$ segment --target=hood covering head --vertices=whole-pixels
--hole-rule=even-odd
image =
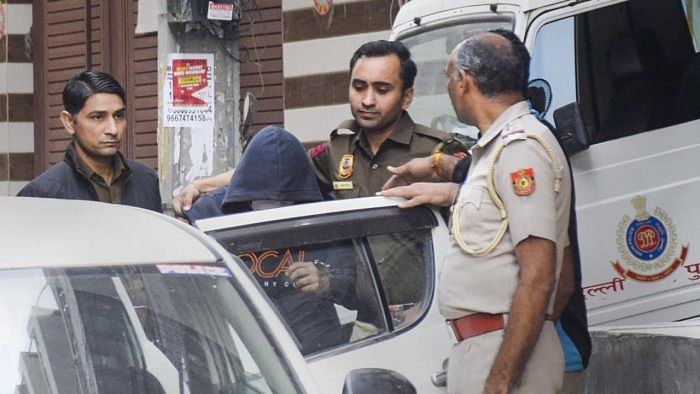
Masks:
[[[195,220],[251,210],[248,202],[258,200],[287,201],[298,203],[323,201],[314,170],[303,146],[292,134],[281,128],[273,126],[268,126],[256,133],[245,151],[228,187],[202,196],[196,201],[188,215],[191,220]]]

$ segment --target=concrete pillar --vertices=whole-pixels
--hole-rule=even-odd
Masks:
[[[166,0],[160,0],[160,11],[158,18],[158,50],[159,116],[158,129],[159,173],[161,193],[166,207],[171,206],[172,197],[185,185],[195,179],[220,173],[234,167],[240,156],[240,143],[238,138],[239,116],[240,64],[234,57],[238,58],[238,41],[228,37],[224,40],[214,36],[196,23],[169,22],[167,14],[161,11],[166,9]],[[167,59],[169,53],[192,53],[203,54],[210,53],[214,55],[215,100],[215,127],[211,130],[213,141],[212,158],[207,153],[190,157],[195,148],[192,143],[193,130],[188,127],[165,127],[163,120],[164,99],[163,94],[163,87],[166,82]],[[201,166],[198,171],[193,171],[193,161],[199,160],[210,164]]]

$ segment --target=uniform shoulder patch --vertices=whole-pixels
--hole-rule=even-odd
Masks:
[[[328,143],[329,142],[323,142],[312,148],[308,151],[309,155],[311,158],[315,158],[325,151],[327,149]]]
[[[535,174],[533,168],[523,168],[509,174],[510,175],[513,187],[514,193],[519,196],[527,196],[531,194],[535,191],[536,186],[535,181]]]

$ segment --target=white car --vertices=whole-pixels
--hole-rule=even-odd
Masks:
[[[439,382],[452,342],[443,319],[439,314],[435,292],[437,278],[448,243],[447,228],[439,212],[426,206],[399,210],[396,200],[379,197],[370,197],[308,204],[232,215],[197,221],[196,226],[220,242],[229,252],[242,258],[256,275],[264,291],[273,294],[280,288],[294,287],[284,272],[291,263],[297,261],[316,261],[317,265],[330,272],[331,290],[325,296],[331,300],[342,331],[340,340],[307,353],[306,357],[314,378],[325,393],[342,393],[345,377],[352,371],[364,368],[373,368],[392,371],[406,377],[419,393],[445,393],[447,388],[433,384]],[[335,272],[348,267],[356,274],[351,291],[358,298],[356,303],[348,303],[335,293],[344,293],[334,286]],[[329,318],[319,313],[315,318],[320,320]],[[274,304],[284,304],[275,298],[271,297]]]
[[[0,198],[0,289],[0,393],[326,393],[344,390],[349,393],[366,392],[368,386],[387,392],[415,392],[405,379],[389,371],[363,369],[343,376],[341,386],[330,390],[327,382],[315,379],[284,324],[241,261],[233,257],[215,241],[198,230],[166,216],[137,208],[83,201],[17,198]]]

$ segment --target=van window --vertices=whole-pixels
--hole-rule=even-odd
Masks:
[[[531,62],[530,79],[534,80],[540,78],[548,82],[552,90],[551,97],[552,101],[544,115],[546,120],[553,124],[553,110],[577,100],[576,93],[576,75],[575,50],[572,44],[574,35],[574,21],[572,17],[544,25],[536,37],[535,45]],[[558,58],[557,62],[548,61],[553,58]]]
[[[576,99],[581,105],[591,141],[599,143],[700,118],[700,106],[696,105],[700,91],[700,64],[688,26],[686,12],[689,8],[680,0],[661,2],[653,0],[634,0],[598,9],[544,25],[537,34],[532,56],[532,75],[546,79],[552,86],[553,110]]]
[[[296,339],[303,354],[307,356],[343,347],[344,345],[406,329],[428,310],[435,275],[434,271],[431,229],[438,224],[428,208],[400,210],[393,207],[258,224],[250,228],[229,228],[209,233],[230,252],[244,262],[274,305]],[[297,269],[319,278],[320,287],[305,288],[305,280],[293,277]]]

